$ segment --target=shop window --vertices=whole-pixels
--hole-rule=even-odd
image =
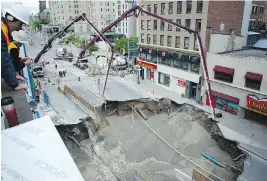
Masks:
[[[151,12],[151,5],[147,5],[147,11],[150,12]]]
[[[160,56],[159,59],[159,63],[164,65],[171,66],[171,61],[173,60],[169,57],[164,57]]]
[[[152,62],[152,57],[154,57],[150,54],[147,54],[146,61],[151,62]]]
[[[168,12],[169,14],[173,14],[173,2],[169,2]]]
[[[181,14],[182,12],[182,1],[178,1],[177,4],[177,14]]]
[[[173,63],[173,67],[178,68],[180,69],[182,65],[181,63],[183,62],[176,60],[174,60]]]
[[[197,8],[196,12],[198,13],[202,13],[203,5],[203,1],[201,0],[197,0]]]
[[[187,0],[186,5],[186,13],[189,14],[191,13],[192,7],[192,0]]]
[[[199,73],[200,65],[201,64],[191,64],[191,71],[197,73]]]
[[[164,31],[165,26],[165,22],[164,21],[160,21],[160,30],[163,31]]]
[[[181,62],[181,69],[186,70],[188,71],[189,63],[185,62]]]
[[[165,14],[165,3],[161,3],[161,14]]]
[[[159,77],[158,75],[159,79],[159,84],[165,85],[165,86],[169,87],[170,85],[170,76],[166,74],[159,72]]]
[[[232,102],[217,97],[216,100],[216,108],[224,111],[234,115],[237,115],[238,111],[238,104],[236,104]]]
[[[154,14],[157,14],[158,8],[158,4],[154,4]]]
[[[147,20],[147,30],[151,30],[151,20]]]
[[[257,90],[260,90],[261,84],[261,80],[259,81],[260,80],[255,80],[247,78],[246,77],[245,86],[245,87]]]
[[[168,31],[172,31],[172,24],[168,23]],[[172,19],[169,19],[169,21],[172,21]]]
[[[141,60],[146,61],[146,53],[142,52],[140,54],[141,56]]]
[[[181,25],[181,19],[176,19],[176,23]],[[178,27],[176,27],[176,31],[180,31],[180,28]]]
[[[154,20],[153,23],[153,29],[156,30],[157,30],[157,20]]]
[[[221,72],[215,71],[214,72],[214,79],[230,83],[234,82],[233,81],[233,75]]]
[[[245,112],[245,116],[244,118],[248,120],[255,121],[256,121],[263,124],[267,125],[266,119],[267,121],[267,116],[259,113],[257,112],[256,112],[249,110],[246,109]]]

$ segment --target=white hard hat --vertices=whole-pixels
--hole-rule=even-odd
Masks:
[[[28,41],[28,37],[26,32],[22,30],[18,31],[13,31],[11,34],[13,38],[13,40],[18,42],[21,43],[27,43]]]
[[[3,12],[4,14],[2,15],[6,16],[6,12],[7,13],[24,23],[27,24],[29,24],[30,12],[29,12],[27,7],[26,7],[22,4],[11,2],[9,3],[3,3]]]

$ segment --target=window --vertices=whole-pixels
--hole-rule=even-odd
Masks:
[[[190,19],[186,19],[185,22],[185,27],[190,29],[191,20]]]
[[[157,14],[158,10],[158,4],[154,4],[154,14]]]
[[[153,23],[153,29],[156,30],[157,30],[157,20],[154,20]]]
[[[259,5],[252,5],[252,9],[251,13],[252,15],[256,15],[257,14],[258,6]]]
[[[177,14],[181,14],[182,12],[182,1],[178,1],[177,4]]]
[[[165,3],[161,3],[161,14],[165,14]]]
[[[176,19],[176,23],[179,24],[181,24],[181,19]],[[176,27],[176,31],[180,31],[180,28],[178,27]]]
[[[168,31],[172,31],[172,24],[168,23]],[[170,18],[169,21],[172,21]]]
[[[163,46],[164,46],[164,35],[160,35],[160,45]]]
[[[149,54],[148,52],[146,61],[151,62],[152,62],[152,58],[153,58],[151,54]]]
[[[118,15],[121,15],[121,11],[118,11]]]
[[[158,75],[159,79],[158,83],[159,81],[159,85],[160,84],[164,85],[168,87],[170,86],[170,76],[166,74],[159,72],[159,77]]]
[[[203,1],[201,0],[197,0],[197,8],[196,12],[198,13],[202,13],[203,5]]]
[[[169,2],[169,6],[168,11],[169,14],[173,14],[173,2]]]
[[[147,11],[150,12],[151,12],[151,5],[147,5]]]
[[[181,37],[177,36],[175,38],[175,48],[180,48],[180,38]]]
[[[172,58],[171,57],[167,57],[159,56],[159,63],[164,65],[171,66],[172,60]]]
[[[101,11],[102,13],[102,9],[101,7]]]
[[[141,43],[144,43],[144,34],[141,34]]]
[[[195,30],[199,32],[201,31],[201,19],[196,19]]]
[[[122,6],[124,10],[124,3]]]
[[[180,69],[182,65],[181,66],[181,61],[175,60],[173,62],[173,67],[178,68]]]
[[[150,44],[151,43],[151,39],[150,34],[147,34],[147,44]]]
[[[184,37],[184,49],[188,49],[189,47],[189,37]]]
[[[230,83],[234,82],[233,81],[233,75],[224,73],[222,72],[214,71],[214,79],[227,82]]]
[[[145,24],[144,26],[144,20],[141,20],[141,30],[145,30],[144,29]]]
[[[118,32],[121,32],[121,28],[118,28]]]
[[[264,12],[264,6],[260,6],[260,8],[259,12],[262,12],[260,13]]]
[[[199,50],[198,46],[198,42],[196,36],[194,39],[194,50]]]
[[[121,9],[121,5],[118,5],[118,9]]]
[[[180,68],[184,70],[188,70],[189,64],[190,63],[185,62],[181,62],[181,67]]]
[[[254,80],[252,79],[246,78],[245,85],[245,87],[257,90],[260,90],[261,85],[261,81]]]
[[[141,11],[141,15],[144,15],[143,11],[142,13]],[[144,5],[140,6],[143,8],[144,8]]]
[[[168,36],[167,39],[167,46],[170,47],[171,47],[172,41],[172,36]]]
[[[199,63],[197,64],[192,63],[191,66],[191,71],[197,73],[199,73],[200,65]]]
[[[147,20],[147,30],[151,30],[151,20]]]
[[[141,60],[146,61],[146,53],[142,52],[141,53]]]
[[[160,21],[160,30],[163,31],[164,31],[165,26],[164,28],[165,25],[165,22],[164,21]]]
[[[192,0],[187,0],[186,5],[186,13],[189,14],[191,13],[192,7]]]
[[[157,35],[153,35],[153,44],[156,45],[157,43]]]

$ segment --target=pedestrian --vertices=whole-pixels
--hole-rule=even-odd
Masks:
[[[55,64],[55,69],[57,69],[57,64]]]
[[[63,76],[65,77],[66,73],[65,69],[63,72]]]
[[[26,89],[28,88],[26,84],[22,83],[19,83],[18,80],[23,80],[23,76],[17,76],[12,57],[9,53],[8,48],[13,39],[11,34],[13,31],[17,31],[22,30],[23,23],[24,24],[29,24],[28,19],[29,21],[30,14],[23,4],[16,3],[14,2],[7,1],[4,3],[2,3],[2,7],[7,7],[2,10],[3,15],[1,21],[1,67],[2,69],[1,76],[4,80],[8,86],[9,86],[15,90]]]
[[[62,77],[62,73],[63,72],[59,71],[59,77]]]
[[[16,72],[18,72],[22,70],[25,66],[25,65],[29,65],[33,63],[33,59],[29,58],[23,58],[19,57],[20,53],[20,46],[21,48],[22,44],[27,43],[27,33],[21,30],[19,31],[14,31],[11,33],[13,38],[13,42],[9,44],[8,48],[9,52],[13,59],[14,69],[15,67]]]

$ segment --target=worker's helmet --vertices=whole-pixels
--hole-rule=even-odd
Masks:
[[[10,21],[14,21],[18,20],[27,25],[29,24],[30,13],[27,8],[23,4],[14,2],[10,1],[12,2],[8,2],[2,3],[2,9],[3,15],[6,19]]]
[[[18,31],[13,31],[11,34],[13,38],[13,40],[23,44],[23,43],[27,43],[28,41],[28,36],[26,32],[22,30]]]

